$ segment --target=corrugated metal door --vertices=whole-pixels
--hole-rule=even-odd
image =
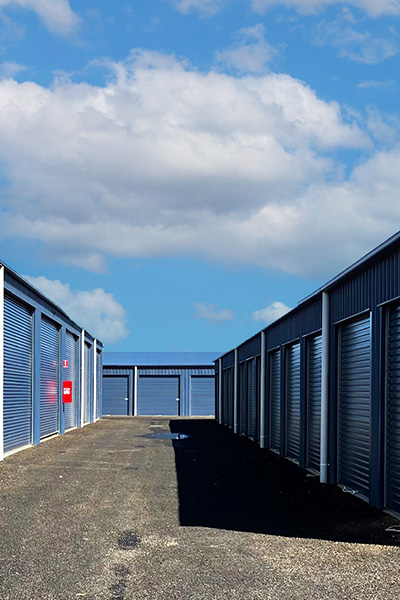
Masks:
[[[391,310],[389,314],[388,347],[387,374],[388,379],[387,384],[387,466],[386,480],[387,508],[397,513],[400,513],[400,307],[396,307]]]
[[[247,362],[247,371],[248,393],[248,437],[254,440],[256,433],[256,397],[255,374],[255,362],[253,358]]]
[[[105,376],[103,379],[103,415],[128,415],[129,406],[128,403],[128,376]]]
[[[307,466],[318,471],[320,470],[320,438],[321,416],[321,376],[322,354],[322,336],[319,335],[308,340],[307,379]]]
[[[97,370],[96,389],[97,398],[96,405],[96,419],[100,419],[101,415],[102,401],[102,354],[99,350],[97,353],[97,359],[96,366]]]
[[[91,422],[91,410],[92,388],[92,365],[91,346],[85,342],[84,349],[84,375],[85,379],[84,394],[83,421],[84,424]]]
[[[228,369],[229,376],[228,377],[229,388],[228,401],[228,425],[233,429],[234,423],[234,378],[235,372],[233,366]]]
[[[256,358],[255,369],[256,404],[256,418],[255,437],[255,441],[260,442],[260,420],[261,398],[261,357],[259,354]]]
[[[280,416],[281,412],[280,408],[281,400],[280,396],[281,382],[281,372],[280,351],[277,350],[270,353],[270,372],[269,376],[270,382],[269,386],[270,398],[270,442],[269,444],[270,448],[279,452],[280,450]]]
[[[299,460],[300,438],[300,344],[296,343],[287,348],[286,357],[286,456],[298,461]]]
[[[190,376],[190,416],[203,416],[214,415],[215,411],[215,378],[211,376]],[[223,414],[224,424],[226,421],[226,399],[224,405],[224,416]],[[224,379],[226,379],[225,375],[226,373],[224,370]],[[225,398],[226,396],[226,390],[225,392]]]
[[[339,409],[338,456],[338,476],[339,482],[365,496],[369,496],[370,433],[370,406],[371,346],[370,317],[345,325],[341,328],[340,345]]]
[[[240,388],[239,386],[240,394],[240,409],[239,413],[240,421],[240,427],[239,432],[243,435],[247,435],[247,417],[248,413],[247,390],[247,372],[246,363],[242,362],[240,365]]]
[[[41,374],[40,397],[40,438],[42,439],[59,431],[59,364],[60,360],[59,339],[59,326],[45,317],[42,317],[41,324]]]
[[[77,426],[78,392],[78,367],[79,361],[78,356],[78,338],[67,331],[66,335],[65,346],[65,356],[68,361],[68,368],[63,369],[63,379],[72,381],[72,403],[68,404],[64,404],[65,424],[65,428],[69,429]]]
[[[138,377],[138,415],[154,415],[177,416],[179,413],[179,402],[176,400],[179,399],[179,376],[144,376],[142,375]]]
[[[8,452],[32,443],[32,439],[32,314],[29,308],[10,297],[5,296],[4,301],[4,451]]]

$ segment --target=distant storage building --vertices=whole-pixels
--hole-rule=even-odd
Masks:
[[[307,468],[320,473],[321,481],[336,483],[355,492],[374,506],[400,514],[400,232],[309,296],[289,313],[235,349],[225,354],[216,362],[217,394],[216,411],[218,421],[267,448]]]
[[[153,415],[176,416],[201,416],[214,415],[215,405],[215,373],[214,362],[219,353],[197,352],[173,352],[169,353],[133,352],[105,352],[103,370],[103,415],[125,415],[138,416]]]
[[[41,441],[56,434],[62,434],[69,430],[101,419],[102,353],[103,345],[70,319],[66,313],[7,266],[0,263],[0,460],[11,453]]]

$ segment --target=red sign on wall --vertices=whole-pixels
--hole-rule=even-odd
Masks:
[[[64,359],[63,362],[63,368],[68,368],[69,364],[69,361]]]
[[[72,381],[64,381],[63,384],[63,403],[72,403]]]

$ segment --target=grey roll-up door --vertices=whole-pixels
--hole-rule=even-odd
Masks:
[[[177,416],[179,413],[179,403],[177,400],[179,397],[179,376],[147,376],[139,375],[138,380],[138,415],[154,415]]]
[[[322,336],[319,335],[309,339],[308,344],[307,377],[307,466],[318,471],[320,470],[320,439],[321,417],[321,378],[322,356]]]
[[[296,343],[287,348],[286,357],[286,456],[298,461],[300,448],[300,344]]]
[[[103,379],[103,415],[128,415],[129,406],[128,403],[128,376],[105,376]]]
[[[65,425],[65,429],[69,429],[77,426],[79,401],[78,386],[78,367],[79,361],[78,338],[67,331],[65,342],[65,357],[68,361],[68,368],[63,368],[63,379],[66,380],[72,381],[72,402],[64,404]]]
[[[270,353],[269,391],[270,393],[270,442],[269,444],[270,448],[279,452],[280,450],[280,422],[281,410],[280,406],[281,402],[281,366],[280,351],[277,350]]]
[[[340,350],[339,406],[338,459],[338,476],[339,482],[365,496],[369,496],[370,435],[370,404],[371,346],[370,317],[344,325],[341,329]]]
[[[207,416],[214,415],[215,411],[215,378],[212,376],[190,376],[190,416]],[[223,422],[226,423],[226,390],[225,392],[225,401],[223,405],[224,412],[223,417]],[[224,381],[226,378],[226,371],[223,371]]]
[[[248,437],[254,440],[256,433],[256,397],[255,374],[255,362],[253,358],[247,362],[247,371],[248,393]]]
[[[21,303],[6,295],[4,299],[4,451],[8,452],[32,443],[32,318],[32,314],[30,309]]]
[[[390,310],[389,317],[388,344],[387,373],[387,441],[386,482],[386,494],[387,498],[386,503],[388,509],[400,514],[400,307],[398,306]]]
[[[84,392],[84,396],[83,403],[84,401],[83,414],[83,423],[86,424],[91,422],[91,410],[92,388],[92,367],[91,346],[85,342],[84,347],[84,375],[85,379]]]
[[[239,413],[240,421],[240,425],[239,432],[243,435],[247,435],[247,414],[248,410],[247,393],[247,372],[246,363],[242,362],[240,365],[240,384],[239,388],[240,392],[240,409]]]
[[[42,317],[41,324],[41,360],[40,403],[40,439],[59,432],[59,364],[60,360],[59,347],[59,326],[45,317]]]

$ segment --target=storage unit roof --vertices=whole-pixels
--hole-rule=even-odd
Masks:
[[[103,366],[203,366],[207,365],[214,366],[214,362],[221,353],[219,352],[103,352]]]

